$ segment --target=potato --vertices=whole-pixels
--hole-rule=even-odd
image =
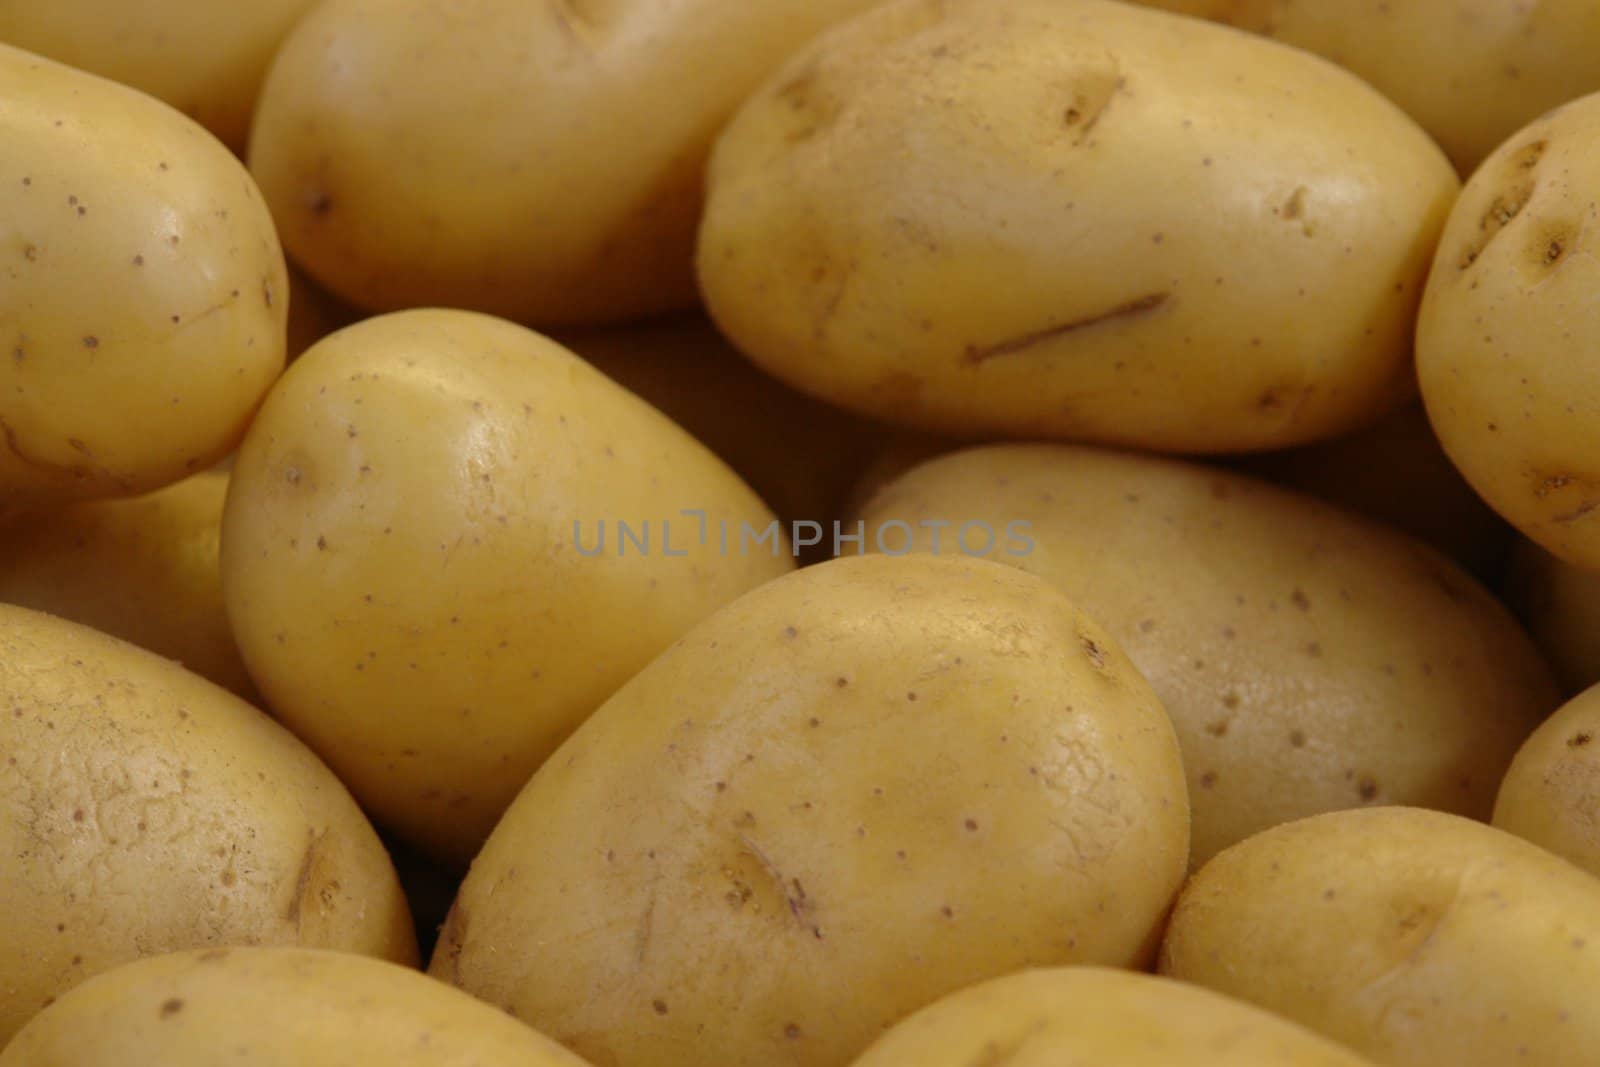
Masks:
[[[241,165],[197,125],[142,94],[0,44],[0,247],[6,280],[0,292],[0,495],[15,505],[55,504],[74,498],[142,493],[206,469],[233,449],[264,391],[282,368],[285,352],[285,265],[265,207]]]
[[[81,502],[58,509],[0,519],[0,600],[77,621],[165,656],[250,701],[256,696],[235,643],[224,609],[219,560],[220,525],[228,478],[223,472],[206,472],[140,498]]]
[[[409,916],[391,865],[373,830],[342,785],[300,742],[258,710],[158,656],[74,623],[16,606],[0,605],[0,848],[7,864],[0,895],[0,1047],[38,1010],[80,981],[124,962],[170,950],[240,944],[294,944],[343,950],[410,963],[417,953]]]
[[[842,1065],[903,1015],[963,986],[1028,966],[1081,962],[1135,967],[1148,961],[1187,859],[1188,812],[1177,746],[1157,699],[1110,638],[1041,581],[989,562],[926,557],[849,559],[816,565],[746,595],[691,632],[621,689],[531,780],[473,863],[431,963],[432,973],[508,1010],[598,1064],[638,1067],[714,1064]]]
[[[1550,108],[1600,88],[1600,67],[1593,60],[1600,43],[1600,9],[1590,0],[1540,0],[1534,3],[1507,3],[1503,0],[1282,0],[1136,0],[1145,5],[1221,21],[1323,55],[1358,74],[1406,110],[1438,141],[1463,175],[1468,174],[1507,137]]]
[[[1600,1038],[1600,1015],[1592,1010],[1600,978],[1600,882],[1565,861],[1503,832],[1450,814],[1397,807],[1327,814],[1278,827],[1224,852],[1198,873],[1181,896],[1162,950],[1162,973],[1249,1001],[1326,1034],[1389,1067],[1500,1067],[1513,1064],[1588,1067]]]
[[[741,532],[776,522],[758,498],[707,450],[654,410],[554,343],[513,324],[469,311],[417,310],[368,319],[324,339],[297,360],[269,394],[239,453],[223,518],[222,567],[227,610],[247,665],[271,709],[331,765],[376,819],[438,857],[466,863],[532,772],[571,730],[657,653],[715,608],[794,565],[779,535],[749,552],[737,551]]]
[[[1501,785],[1493,818],[1493,824],[1563,857],[1600,877],[1600,685],[1567,703],[1533,733],[1520,750]]]
[[[408,969],[372,959],[330,951],[265,947],[220,949],[174,953],[130,963],[84,983],[34,1019],[0,1055],[0,1067],[125,1067],[136,1049],[138,1062],[176,1067],[198,1067],[226,1062],[262,1067],[341,1067],[356,1062],[408,1067],[584,1067],[581,1059],[492,1007]]]
[[[252,0],[248,3],[218,4],[211,0],[51,0],[0,0],[0,41],[122,83],[154,96],[190,116],[237,152],[242,152],[257,94],[276,46],[315,0]]]
[[[1019,973],[980,984],[949,996],[895,1026],[855,1062],[855,1067],[1070,1067],[1094,1064],[1140,1067],[1356,1067],[1369,1062],[1307,1030],[1240,1002],[1191,986],[1153,976],[1105,968],[1073,967]]]
[[[737,113],[713,155],[697,260],[707,308],[733,343],[780,379],[845,407],[940,433],[1081,439],[1175,451],[1229,452],[1284,447],[1346,431],[1398,404],[1413,391],[1409,354],[1414,313],[1434,244],[1458,185],[1449,163],[1419,128],[1357,78],[1303,52],[1215,25],[1103,0],[896,0],[829,32],[796,56]]]
[[[1514,549],[1508,581],[1508,599],[1550,661],[1565,689],[1572,695],[1600,681],[1600,573],[1583,571],[1562,562],[1531,543],[1521,540]]]
[[[923,464],[881,490],[863,512],[866,550],[968,552],[1030,571],[1049,580],[1110,631],[1153,685],[1175,724],[1183,750],[1194,814],[1193,851],[1195,865],[1260,829],[1318,812],[1370,804],[1413,804],[1487,819],[1501,777],[1521,742],[1560,700],[1547,669],[1510,614],[1457,567],[1419,543],[1315,501],[1236,474],[1180,462],[1073,446],[1017,445],[974,448]]]
[[[1429,279],[1417,329],[1417,368],[1427,412],[1448,454],[1486,501],[1528,537],[1561,559],[1589,570],[1600,570],[1600,371],[1591,359],[1573,357],[1600,344],[1600,261],[1591,240],[1600,229],[1600,94],[1592,95],[1539,119],[1502,146],[1471,179],[1450,218]]]
[[[867,7],[876,0],[455,0],[324,0],[284,43],[265,82],[248,155],[293,255],[311,275],[351,303],[376,311],[433,304],[475,309],[548,326],[614,320],[696,304],[692,259],[705,158],[715,134],[743,97],[786,55],[825,26]]]

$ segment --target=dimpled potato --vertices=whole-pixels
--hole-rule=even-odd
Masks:
[[[1511,1067],[1590,1067],[1600,1036],[1600,1016],[1593,1009],[1600,982],[1600,882],[1562,859],[1497,829],[1449,814],[1396,807],[1327,814],[1272,829],[1219,855],[1192,879],[1180,898],[1162,949],[1161,972],[1255,1004],[1316,1030],[1389,1067]]]
[[[1600,245],[1600,95],[1595,93],[1539,119],[1499,148],[1470,180],[1449,220],[1429,279],[1417,329],[1417,364],[1424,402],[1445,450],[1487,502],[1522,532],[1557,557],[1589,570],[1600,570],[1600,368],[1590,356],[1600,344]]]
[[[1176,461],[1071,446],[1016,445],[976,448],[924,463],[882,489],[863,511],[869,551],[967,550],[1042,575],[1108,628],[1151,682],[1174,721],[1183,750],[1194,813],[1194,863],[1266,827],[1318,812],[1370,804],[1410,804],[1488,818],[1499,782],[1522,740],[1560,700],[1545,665],[1511,616],[1467,575],[1422,544],[1313,500],[1242,476]]]
[[[85,982],[33,1020],[0,1055],[0,1067],[127,1067],[131,1050],[137,1050],[138,1062],[175,1067],[200,1067],[225,1062],[243,1067],[344,1067],[355,1062],[406,1067],[584,1067],[581,1059],[492,1007],[405,967],[349,954],[293,948],[224,948],[170,954],[130,963]]]
[[[1600,877],[1600,685],[1578,696],[1556,712],[1524,743],[1501,785],[1492,823],[1563,857]]]
[[[1514,548],[1507,584],[1508,599],[1542,649],[1567,691],[1573,695],[1600,681],[1600,574],[1581,570],[1559,560],[1529,542],[1521,541]]]
[[[417,956],[410,918],[392,866],[375,833],[342,785],[302,744],[265,715],[212,684],[144,650],[79,625],[14,606],[0,605],[0,854],[6,857],[0,903],[0,1046],[51,1000],[85,979],[127,961],[164,951],[235,944],[294,944],[368,954],[409,964]]]
[[[466,862],[535,768],[583,719],[684,630],[748,589],[792,569],[792,558],[776,542],[755,552],[720,551],[720,526],[762,528],[775,521],[758,498],[707,450],[649,406],[558,345],[512,323],[465,311],[419,310],[371,318],[325,338],[295,362],[268,396],[239,453],[223,519],[222,566],[226,607],[248,668],[273,712],[324,757],[378,821],[440,858]],[[623,523],[645,542],[622,540]]]
[[[137,494],[207,468],[234,448],[258,402],[285,362],[286,269],[266,208],[241,164],[199,126],[141,93],[0,44],[0,264],[0,496],[14,503],[54,504],[74,498]]]
[[[1070,1067],[1113,1064],[1122,1067],[1361,1067],[1369,1062],[1307,1030],[1243,1003],[1193,986],[1148,975],[1097,967],[1073,967],[1025,972],[989,981],[953,994],[896,1025],[855,1062],[854,1067]]]
[[[839,405],[934,431],[1090,440],[1175,451],[1233,452],[1286,446],[1339,433],[1400,403],[1413,389],[1409,356],[1413,316],[1435,240],[1458,186],[1449,162],[1407,117],[1352,75],[1298,50],[1201,21],[1102,0],[896,0],[821,36],[748,101],[720,139],[711,164],[697,263],[711,314],[735,344],[776,376]]]
[[[1040,580],[988,562],[926,557],[837,560],[808,568],[741,598],[685,637],[626,685],[532,778],[471,867],[432,961],[432,973],[506,1009],[600,1065],[655,1067],[713,1063],[842,1066],[898,1018],[957,988],[1028,966],[1081,962],[1133,967],[1147,962],[1187,860],[1187,803],[1172,729],[1149,687],[1104,633]]]

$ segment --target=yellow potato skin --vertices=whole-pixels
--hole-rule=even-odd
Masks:
[[[1030,522],[1031,553],[1001,537],[987,557],[1043,576],[1107,628],[1153,685],[1174,722],[1183,750],[1194,814],[1193,857],[1197,866],[1223,848],[1272,825],[1323,811],[1372,804],[1414,804],[1487,819],[1501,778],[1522,740],[1560,700],[1547,668],[1513,618],[1473,580],[1426,546],[1313,500],[1237,474],[1177,461],[1073,446],[999,445],[969,449],[922,464],[882,489],[861,514],[871,532],[896,519],[911,525],[916,538],[892,531],[884,538],[888,551],[914,547],[957,552],[960,524],[980,520],[999,530],[1015,520]],[[987,549],[975,533],[967,546],[976,553]],[[881,550],[870,532],[865,548]],[[953,523],[940,531],[923,523]]]
[[[0,779],[0,854],[8,858],[0,891],[0,1046],[47,1003],[86,978],[141,956],[174,950],[237,944],[294,944],[360,953],[410,963],[417,957],[414,933],[393,867],[372,828],[344,788],[308,749],[265,715],[221,689],[151,653],[74,623],[9,605],[0,609]]]
[[[82,984],[32,1021],[0,1054],[0,1067],[126,1067],[133,1049],[142,1063],[190,1067],[226,1062],[244,1067],[343,1067],[354,1062],[414,1067],[585,1067],[581,1059],[497,1010],[410,969],[373,959],[342,953],[295,948],[237,947],[167,954],[130,963]]]
[[[1248,1001],[1312,1028],[1390,1067],[1496,1067],[1526,1063],[1549,1067],[1582,1067],[1592,1063],[1600,1032],[1593,991],[1600,986],[1600,882],[1567,862],[1505,832],[1450,814],[1398,807],[1333,813],[1274,828],[1221,854],[1194,877],[1180,898],[1161,953],[1161,973]]]
[[[430,966],[432,973],[508,1010],[596,1063],[656,1067],[704,1064],[844,1065],[898,1018],[957,988],[1024,967],[1079,962],[1131,967],[1148,963],[1163,917],[1186,866],[1188,814],[1177,747],[1159,703],[1125,657],[1096,625],[1037,579],[988,562],[930,557],[846,559],[809,567],[739,599],[681,640],[626,685],[533,777],[472,865]]]
[[[222,565],[226,607],[244,658],[269,707],[333,767],[376,819],[437,857],[466,863],[531,773],[581,721],[658,652],[718,606],[794,566],[788,552],[719,553],[718,525],[763,527],[774,519],[759,499],[712,454],[659,413],[553,342],[511,323],[466,311],[418,310],[371,318],[333,334],[299,357],[270,393],[238,454],[223,520]],[[618,545],[618,522],[651,523],[651,552]],[[710,536],[702,545],[685,508],[704,509]],[[672,557],[661,540],[661,521],[672,521]]]
[[[1360,1067],[1370,1062],[1307,1030],[1244,1003],[1189,985],[1141,973],[1094,967],[1071,967],[1028,971],[992,980],[950,995],[896,1025],[853,1063],[855,1067],[971,1067],[976,1064],[1003,1063],[1008,1067],[1091,1067],[1108,1064],[1126,1067]]]
[[[1493,816],[1494,825],[1565,858],[1600,878],[1600,687],[1594,687],[1574,698],[1548,719],[1524,743],[1503,780]]]
[[[1447,453],[1486,501],[1524,534],[1560,559],[1588,570],[1600,570],[1600,377],[1591,361],[1573,354],[1591,351],[1600,335],[1600,304],[1593,299],[1600,277],[1594,238],[1600,231],[1600,96],[1597,92],[1541,118],[1505,142],[1469,181],[1443,232],[1417,325],[1417,372],[1430,419]]]
[[[241,164],[201,128],[144,94],[0,44],[0,265],[0,495],[14,504],[56,504],[75,498],[137,494],[206,469],[234,448],[262,394],[283,367],[287,300],[284,262],[265,206]]]
[[[1541,648],[1568,693],[1573,695],[1600,681],[1600,574],[1584,571],[1556,559],[1530,542],[1520,540],[1513,551],[1506,589],[1507,598]]]
[[[1459,185],[1447,159],[1407,117],[1352,75],[1300,51],[1208,23],[1102,0],[896,0],[829,32],[795,56],[747,102],[720,138],[712,159],[697,262],[707,308],[735,345],[780,379],[844,407],[938,433],[1076,439],[1179,452],[1237,452],[1289,446],[1355,428],[1413,393],[1409,356],[1413,317],[1435,240]]]

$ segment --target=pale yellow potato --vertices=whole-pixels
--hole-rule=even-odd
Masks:
[[[1187,860],[1188,814],[1178,747],[1155,695],[1104,631],[1040,580],[989,562],[926,557],[823,562],[746,595],[695,629],[623,687],[530,781],[471,867],[431,963],[432,973],[508,1010],[598,1064],[669,1067],[709,1064],[844,1065],[899,1018],[958,988],[1025,967],[1079,962],[1128,967],[1147,965]]]
[[[1468,174],[1508,136],[1547,110],[1600,88],[1600,7],[1591,0],[1401,0],[1135,0],[1147,6],[1213,19],[1317,53],[1360,75],[1403,108],[1438,141],[1463,175]]]
[[[467,311],[417,309],[369,319],[327,337],[298,359],[269,394],[239,453],[223,518],[222,569],[227,610],[247,666],[271,710],[328,761],[376,820],[440,858],[467,862],[531,773],[581,721],[657,653],[716,608],[794,565],[769,510],[725,465],[665,417],[557,344],[511,323]],[[741,529],[765,531],[774,535],[756,551],[738,553]]]
[[[76,621],[160,654],[250,701],[256,697],[233,638],[224,607],[219,562],[220,525],[228,479],[222,472],[205,472],[143,497],[88,501],[0,520],[0,600]]]
[[[1600,573],[1584,571],[1562,562],[1524,539],[1514,547],[1507,584],[1507,599],[1539,645],[1569,694],[1575,694],[1600,681]]]
[[[248,155],[292,254],[311,275],[354,305],[380,311],[427,304],[470,308],[547,326],[613,320],[697,304],[691,263],[705,158],[716,133],[741,101],[789,53],[825,26],[871,6],[874,0],[408,0],[323,0],[286,40],[265,82]]]
[[[1255,1004],[1325,1034],[1388,1067],[1512,1067],[1591,1067],[1600,1038],[1600,1014],[1593,1009],[1600,982],[1600,882],[1566,861],[1502,831],[1456,816],[1409,807],[1330,813],[1270,830],[1219,855],[1192,879],[1180,898],[1162,949],[1161,972]]]
[[[1379,415],[1412,394],[1411,331],[1430,256],[1459,183],[1448,161],[1412,120],[1351,74],[1297,49],[1197,20],[1105,0],[895,0],[818,38],[747,102],[720,138],[708,172],[708,198],[697,255],[706,306],[731,341],[772,374],[843,407],[940,433],[1079,439],[1188,453],[1275,449],[1336,434]]]
[[[276,47],[314,0],[35,0],[0,0],[0,41],[133,87],[165,102],[197,121],[233,150],[242,154],[256,97]]]
[[[417,1067],[585,1067],[581,1059],[494,1008],[416,972],[387,962],[343,953],[293,948],[223,948],[163,955],[128,964],[85,982],[37,1017],[0,1053],[0,1067],[126,1067],[131,1062],[172,1067],[210,1067],[224,1062],[241,1067],[346,1067],[354,1063]]]
[[[1151,682],[1173,720],[1183,749],[1194,815],[1194,864],[1259,830],[1317,812],[1375,804],[1412,804],[1487,819],[1501,778],[1522,741],[1560,700],[1547,668],[1513,617],[1467,575],[1423,544],[1317,501],[1237,474],[1172,460],[1065,445],[999,445],[971,449],[926,462],[880,490],[862,513],[867,551],[970,552],[1044,576],[1109,630]]]
[[[1094,966],[1028,971],[982,983],[950,995],[896,1025],[855,1062],[854,1067],[1100,1067],[1362,1067],[1370,1062],[1304,1028],[1243,1003],[1191,985],[1139,973]]]
[[[1529,538],[1563,560],[1589,570],[1600,570],[1600,366],[1589,356],[1600,343],[1600,245],[1600,96],[1598,92],[1547,115],[1512,137],[1472,178],[1450,217],[1427,286],[1417,330],[1417,369],[1428,413],[1446,451],[1486,501]]]
[[[1492,823],[1567,859],[1600,877],[1600,685],[1574,698],[1537,729],[1523,745],[1501,785]]]
[[[10,605],[0,605],[0,855],[6,859],[0,890],[0,1047],[34,1014],[84,979],[138,957],[182,949],[244,944],[283,944],[336,949],[411,963],[417,952],[408,910],[391,864],[374,831],[343,786],[310,751],[266,715],[204,680],[151,653],[71,622]]]
[[[284,365],[286,286],[284,261],[264,204],[241,164],[199,126],[141,93],[0,44],[0,336],[0,495],[14,503],[58,503],[74,498],[137,494],[208,468],[234,448],[260,398]]]

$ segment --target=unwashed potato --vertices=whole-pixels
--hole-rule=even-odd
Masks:
[[[1438,233],[1458,187],[1451,165],[1415,123],[1354,76],[1299,50],[1208,23],[1105,0],[895,0],[819,37],[747,102],[721,137],[709,168],[707,205],[697,255],[707,307],[731,341],[774,375],[841,406],[939,433],[1092,440],[1172,451],[1232,452],[1285,447],[1345,431],[1398,405],[1414,390],[1409,353],[1415,309]]]
[[[1600,575],[1565,564],[1530,542],[1522,541],[1514,549],[1506,591],[1510,602],[1537,641],[1568,692],[1574,694],[1600,682]]]
[[[1145,974],[1095,967],[1075,967],[1025,972],[989,981],[950,995],[896,1025],[855,1062],[856,1067],[1154,1067],[1358,1067],[1370,1062],[1310,1031],[1238,1001],[1193,986]]]
[[[1427,411],[1446,451],[1487,502],[1527,536],[1559,558],[1588,570],[1600,570],[1600,365],[1592,357],[1600,341],[1600,198],[1600,96],[1598,92],[1547,115],[1509,139],[1472,177],[1450,217],[1429,279],[1417,329],[1417,367]]]
[[[227,692],[155,655],[82,626],[22,608],[0,604],[0,854],[7,858],[0,888],[0,1047],[32,1016],[85,978],[141,956],[182,949],[242,944],[294,944],[356,952],[410,964],[417,957],[412,927],[392,866],[372,828],[337,778],[281,726]]]
[[[584,1067],[581,1059],[494,1008],[407,968],[350,954],[293,948],[221,948],[162,955],[127,964],[82,984],[38,1016],[0,1054],[0,1067],[126,1067],[131,1062],[172,1067],[205,1067],[226,1063],[243,1067],[346,1067],[354,1063],[413,1067]]]
[[[1493,824],[1567,859],[1600,877],[1600,685],[1578,696],[1556,712],[1524,743],[1501,786],[1493,818]]]
[[[1160,695],[1182,743],[1194,812],[1193,855],[1196,864],[1261,829],[1316,812],[1374,804],[1413,804],[1487,819],[1501,778],[1521,742],[1560,699],[1549,672],[1514,619],[1469,576],[1420,543],[1314,500],[1244,476],[1177,461],[1072,446],[1004,445],[971,449],[926,462],[881,490],[863,511],[866,550],[966,552],[1022,568],[1048,579],[1112,633]]]
[[[351,303],[376,311],[431,304],[470,308],[544,325],[616,320],[696,304],[692,259],[705,157],[717,131],[747,93],[789,53],[825,26],[871,6],[871,0],[502,0],[323,0],[286,41],[266,78],[248,155],[293,255],[311,275]]]
[[[213,0],[0,0],[0,41],[139,89],[186,113],[236,152],[243,152],[256,96],[276,47],[298,19],[316,0],[255,0],[219,3]]]
[[[1146,5],[1216,20],[1321,54],[1361,76],[1402,107],[1440,143],[1462,174],[1468,174],[1500,143],[1525,124],[1555,106],[1600,89],[1600,65],[1594,61],[1600,46],[1600,7],[1591,0],[1543,0],[1509,3],[1504,0],[1195,0],[1135,0]]]
[[[285,358],[286,269],[266,208],[241,164],[199,126],[144,94],[0,44],[0,279],[0,498],[27,505],[148,491],[205,469],[231,451]]]
[[[754,1064],[841,1067],[899,1018],[960,987],[1029,966],[1082,962],[1131,967],[1147,964],[1187,859],[1188,813],[1178,749],[1156,697],[1110,638],[1039,579],[988,562],[926,557],[846,559],[817,565],[747,594],[683,638],[624,687],[533,777],[474,862],[431,963],[432,973],[510,1011],[596,1063],[622,1067]]]
[[[238,455],[223,520],[222,569],[227,610],[247,666],[272,711],[325,758],[377,820],[438,857],[466,863],[531,773],[582,720],[669,643],[718,607],[794,565],[770,511],[730,470],[677,426],[559,345],[511,323],[463,310],[415,310],[369,319],[329,336],[299,358],[268,395]],[[721,531],[768,530],[774,535],[756,552],[723,551]]]
[[[1600,1039],[1600,1014],[1593,1009],[1600,984],[1600,882],[1564,860],[1498,829],[1439,812],[1399,807],[1327,814],[1270,830],[1219,855],[1192,879],[1180,898],[1162,949],[1161,972],[1248,1001],[1312,1028],[1389,1067],[1510,1067],[1591,1067]]]

